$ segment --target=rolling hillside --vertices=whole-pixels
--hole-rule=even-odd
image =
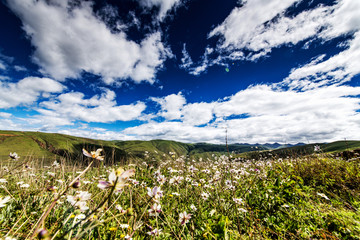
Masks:
[[[227,150],[225,145],[217,144],[197,143],[191,144],[165,140],[137,141],[107,141],[84,138],[54,133],[31,132],[11,131],[0,131],[0,160],[7,159],[10,152],[17,152],[22,158],[31,157],[39,157],[52,159],[55,157],[66,157],[70,159],[83,159],[81,149],[94,150],[98,148],[103,148],[106,158],[106,162],[113,162],[127,160],[133,158],[141,158],[146,157],[154,160],[169,159],[173,154],[174,156],[187,155],[196,158],[206,158],[213,154],[226,154]],[[274,144],[253,144],[232,144],[228,146],[230,152],[235,155],[243,153],[245,157],[256,158],[260,155],[265,155],[270,150],[273,155],[278,157],[304,155],[313,153],[315,143],[306,145],[301,144],[296,146],[286,145]],[[338,152],[360,148],[360,141],[338,141],[333,143],[323,144],[319,144],[323,152]]]
[[[0,158],[5,160],[10,152],[17,152],[22,158],[35,157],[53,158],[56,156],[75,158],[81,156],[81,149],[84,147],[88,149],[94,149],[98,147],[102,147],[111,153],[114,148],[117,155],[120,155],[121,150],[116,148],[116,147],[112,142],[76,137],[60,134],[51,133],[33,132],[5,131],[0,131]]]
[[[173,152],[175,156],[188,155],[197,158],[206,158],[213,154],[225,154],[227,150],[225,145],[219,145],[203,143],[199,143],[191,144],[165,140],[137,141],[107,141],[84,138],[54,133],[31,132],[11,131],[0,131],[0,159],[8,159],[9,152],[17,152],[22,158],[31,157],[35,157],[54,158],[55,156],[62,157],[66,157],[74,159],[82,159],[81,149],[85,148],[89,150],[93,150],[100,147],[104,149],[104,153],[107,161],[116,161],[133,158],[146,157],[156,160],[163,159],[169,159]],[[256,146],[247,144],[233,144],[228,146],[230,152],[239,153],[258,150],[265,150],[269,147]]]
[[[343,154],[348,154],[345,152],[356,150],[360,151],[360,141],[337,141],[330,143],[323,143],[311,144],[301,145],[283,148],[274,149],[270,149],[270,151],[266,151],[248,152],[241,154],[241,157],[253,159],[268,157],[278,157],[283,158],[289,156],[297,157],[306,155],[314,153],[314,146],[319,145],[321,150],[319,153],[331,153],[336,154],[340,156]]]

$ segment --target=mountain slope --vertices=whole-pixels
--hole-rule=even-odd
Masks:
[[[124,161],[134,158],[147,158],[157,160],[171,159],[173,156],[177,157],[182,155],[186,155],[195,158],[206,158],[213,154],[227,154],[227,149],[225,145],[217,144],[197,143],[193,144],[164,140],[138,141],[108,141],[77,137],[62,134],[52,133],[32,132],[10,131],[0,131],[0,159],[8,159],[9,152],[17,152],[22,158],[31,157],[42,157],[46,158],[63,157],[80,160],[85,159],[82,155],[82,148],[89,150],[94,150],[98,148],[104,148],[105,162],[111,162]],[[281,157],[305,155],[313,153],[315,145],[319,145],[323,152],[337,152],[360,148],[360,141],[338,141],[333,143],[321,144],[300,144],[289,147],[277,143],[271,144],[232,144],[228,145],[229,152],[234,155],[246,153],[245,157],[252,158],[256,158],[260,155],[266,155],[270,151],[273,156]]]

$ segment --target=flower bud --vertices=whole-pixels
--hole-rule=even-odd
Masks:
[[[132,208],[128,208],[127,210],[127,214],[131,216],[134,214],[134,209]]]
[[[79,188],[81,185],[80,181],[77,181],[73,183],[72,186],[74,188]]]
[[[43,239],[47,240],[50,239],[48,231],[45,229],[40,229],[38,232],[38,236],[37,234],[38,239]]]
[[[56,186],[49,186],[47,189],[47,191],[54,192],[58,189],[57,188]]]

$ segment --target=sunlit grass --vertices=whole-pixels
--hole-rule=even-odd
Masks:
[[[37,159],[12,158],[3,165],[0,174],[0,236],[4,239],[8,238],[25,239],[35,238],[52,239],[241,239],[360,239],[360,215],[358,211],[360,204],[360,164],[358,160],[349,162],[320,154],[294,159],[269,159],[265,161],[244,161],[230,160],[225,156],[196,160],[181,156],[175,156],[163,161],[138,160],[126,166],[104,166],[99,150],[88,166],[75,165],[65,160],[55,162],[47,166],[38,164]]]

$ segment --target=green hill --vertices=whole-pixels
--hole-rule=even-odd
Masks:
[[[98,148],[103,148],[106,162],[110,162],[126,160],[133,158],[142,158],[147,157],[154,160],[169,159],[173,156],[178,157],[184,155],[190,156],[194,158],[205,158],[209,157],[213,154],[226,154],[227,150],[225,145],[201,143],[191,144],[165,140],[137,141],[107,141],[84,138],[61,134],[53,133],[13,131],[0,131],[0,159],[8,159],[9,152],[17,152],[23,158],[31,157],[38,158],[40,157],[52,159],[55,157],[66,157],[72,159],[83,159],[81,150],[84,148],[88,150],[94,150]],[[248,144],[233,144],[228,146],[230,152],[239,153],[250,151],[267,149],[261,146],[257,148]]]
[[[54,158],[55,156],[73,158],[82,157],[82,147],[91,150],[101,147],[104,148],[105,152],[112,153],[114,148],[116,151],[116,155],[125,155],[122,151],[115,146],[112,142],[71,136],[62,134],[53,133],[31,132],[7,131],[0,131],[0,159],[7,159],[10,152],[17,152],[23,159],[31,157],[37,158],[41,157],[46,158]]]
[[[334,142],[326,144],[322,144],[320,145],[323,151],[326,152],[332,152],[347,151],[351,150],[358,149],[360,148],[360,141],[337,141],[335,142]]]
[[[266,151],[248,152],[241,154],[241,157],[258,159],[259,158],[271,157],[282,158],[289,156],[296,157],[312,154],[314,153],[314,148],[316,145],[320,146],[321,151],[318,153],[343,153],[355,150],[360,150],[360,141],[350,140],[352,141],[338,141],[330,143],[325,143],[309,144],[284,148],[270,150]]]
[[[13,131],[0,131],[0,160],[8,159],[9,152],[16,152],[20,155],[22,159],[31,157],[53,159],[56,157],[65,157],[69,159],[78,160],[82,161],[84,158],[82,154],[82,148],[89,150],[94,150],[98,148],[104,148],[105,163],[112,163],[120,161],[125,161],[135,158],[147,158],[151,160],[164,160],[184,155],[194,158],[207,158],[214,154],[227,154],[227,149],[225,145],[217,144],[198,143],[192,144],[166,140],[136,141],[111,141],[97,140],[61,134],[53,133]],[[319,145],[324,153],[338,152],[360,148],[360,141],[338,141],[333,143],[321,144],[309,144],[284,148],[286,147],[279,148],[278,144],[250,145],[252,144],[232,144],[228,145],[229,152],[234,155],[242,154],[241,156],[249,158],[255,158],[269,156],[270,150],[273,157],[300,156],[313,153],[315,145]]]

